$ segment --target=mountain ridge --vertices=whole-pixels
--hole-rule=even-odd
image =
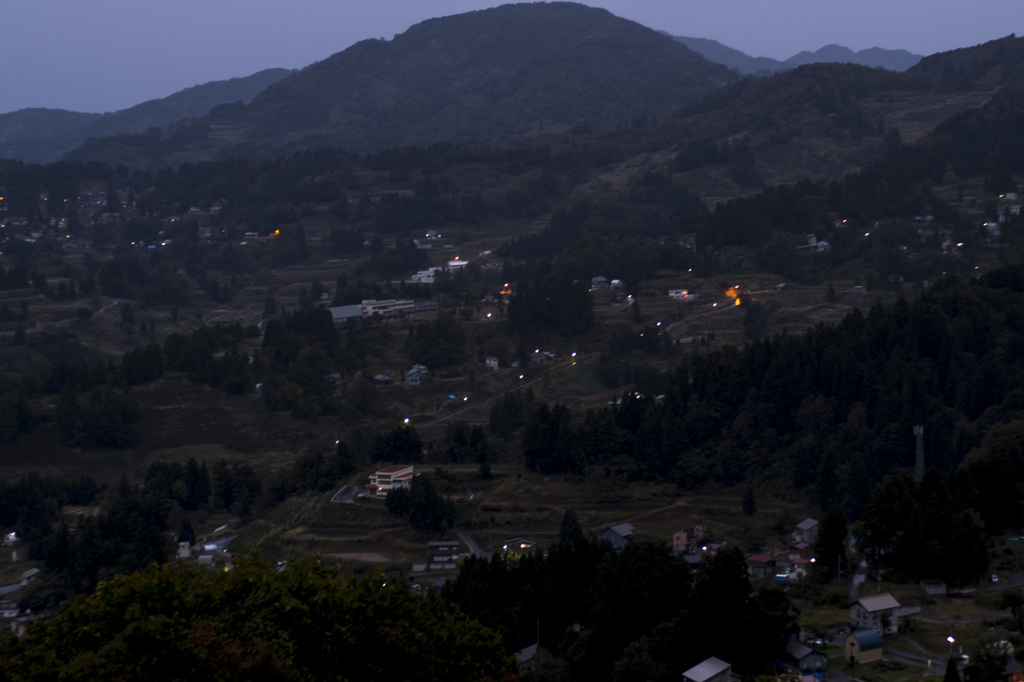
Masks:
[[[248,76],[204,83],[189,87],[163,98],[148,100],[123,110],[103,114],[75,112],[59,109],[35,108],[23,109],[0,115],[0,154],[8,158],[17,158],[28,162],[47,163],[80,146],[90,138],[116,135],[141,133],[153,127],[164,127],[182,120],[206,115],[213,107],[238,101],[249,102],[258,92],[293,72],[287,69],[265,69]]]
[[[363,40],[268,87],[248,105],[195,123],[209,128],[207,136],[197,130],[195,139],[158,140],[120,138],[94,142],[66,156],[70,160],[97,158],[115,163],[171,164],[236,156],[275,156],[300,149],[333,146],[359,151],[442,142],[457,142],[629,124],[634,118],[666,113],[739,77],[733,70],[711,62],[676,41],[639,24],[577,3],[558,2],[509,5],[422,22],[389,40]]]
[[[875,47],[854,51],[849,48],[835,44],[828,44],[813,52],[802,51],[782,61],[767,57],[755,57],[711,39],[680,36],[671,36],[712,61],[725,65],[736,70],[744,75],[762,75],[783,71],[807,64],[816,63],[849,63],[872,67],[878,67],[894,71],[905,71],[920,61],[924,57],[901,49],[887,49]]]

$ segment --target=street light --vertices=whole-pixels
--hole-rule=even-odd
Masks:
[[[950,649],[950,657],[952,657],[953,653],[953,645],[955,641],[954,637],[950,634],[947,638],[948,643],[949,641]]]

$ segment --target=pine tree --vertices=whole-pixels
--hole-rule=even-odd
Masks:
[[[956,657],[950,656],[947,661],[943,682],[961,682],[961,677],[959,673]]]

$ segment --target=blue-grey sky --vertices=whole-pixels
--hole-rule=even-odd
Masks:
[[[5,0],[0,11],[0,113],[34,106],[90,112],[115,111],[204,82],[243,76],[271,67],[300,68],[325,58],[364,38],[390,38],[422,20],[506,4],[489,0],[372,0],[368,2],[345,2],[338,0]],[[834,42],[856,50],[877,46],[926,54],[966,47],[1013,33],[1024,34],[1024,3],[1020,0],[590,0],[586,3],[673,35],[710,38],[754,56],[784,58]]]

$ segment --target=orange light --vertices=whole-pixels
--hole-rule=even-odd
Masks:
[[[741,305],[741,300],[738,296],[735,301],[735,305],[737,306]]]

